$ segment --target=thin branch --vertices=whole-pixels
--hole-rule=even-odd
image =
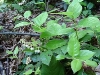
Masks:
[[[34,33],[26,33],[14,32],[0,32],[0,35],[25,35],[36,36],[40,36],[40,34]]]

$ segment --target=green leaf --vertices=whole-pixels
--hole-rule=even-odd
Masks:
[[[50,40],[46,45],[45,47],[48,49],[55,49],[62,46],[66,44],[68,42],[66,40],[58,39],[53,39],[55,40]]]
[[[51,37],[54,36],[66,34],[73,32],[75,30],[72,28],[65,28],[62,26],[54,22],[50,21],[47,25],[47,28],[45,28],[44,33],[43,31],[40,35],[41,38],[46,38],[46,39]],[[52,23],[51,24],[51,22],[52,22]]]
[[[22,23],[18,23],[17,26],[16,24],[14,28],[25,26],[32,24],[28,22],[20,22]]]
[[[13,8],[19,10],[17,11],[23,10],[21,6],[18,4],[12,4],[12,6]]]
[[[79,70],[77,75],[87,75],[82,68],[80,71]]]
[[[0,31],[3,27],[4,26],[0,26]]]
[[[9,54],[13,54],[13,52],[8,50],[6,50],[6,53]]]
[[[51,51],[46,51],[48,52],[43,52],[40,54],[40,58],[43,64],[48,65],[49,65],[50,61],[51,61],[52,53]]]
[[[31,58],[33,62],[39,62],[41,57],[39,56],[41,55],[32,55]]]
[[[61,0],[67,3],[70,3],[71,0]]]
[[[26,67],[23,69],[27,70],[32,69],[34,70],[34,65],[33,64],[29,64],[24,66]]]
[[[98,48],[97,50],[93,50],[93,52],[95,52],[94,56],[99,57],[100,55],[100,50]]]
[[[79,17],[80,14],[82,10],[82,7],[78,1],[79,0],[73,0],[71,4],[69,6],[67,10],[67,12],[69,12],[70,14],[70,12],[74,14],[70,15],[66,15],[69,17],[75,19],[78,17]]]
[[[41,74],[40,73],[40,68],[38,67],[35,72],[35,75]]]
[[[42,13],[35,18],[34,17],[33,21],[36,25],[40,26],[45,22],[48,17],[48,13],[47,12],[43,12],[45,13]]]
[[[82,14],[85,16],[87,16],[89,14],[89,10],[83,10]]]
[[[100,25],[99,25],[95,27],[94,30],[98,32],[100,32]],[[99,21],[99,23],[100,23],[100,22]]]
[[[35,25],[31,27],[33,28],[35,32],[37,32],[41,33],[45,31],[47,29],[44,27],[42,27]]]
[[[93,67],[97,67],[97,63],[95,61],[87,60],[84,62],[89,66]]]
[[[56,57],[52,57],[51,61],[49,65],[49,66],[43,64],[41,70],[41,75],[65,75],[64,72],[64,68],[62,64],[58,61],[54,58]]]
[[[47,31],[53,36],[60,35],[67,34],[74,31],[73,28],[64,28],[60,25],[56,23],[52,23],[52,24],[47,25],[47,30],[45,31]]]
[[[79,21],[78,26],[79,27],[95,27],[100,25],[100,22],[98,18],[94,17],[90,17],[83,19]]]
[[[10,59],[15,59],[19,57],[16,56],[10,56]]]
[[[65,59],[65,55],[60,55],[62,54],[56,56],[56,60],[60,60]]]
[[[83,0],[78,0],[78,2],[81,2],[85,0]]]
[[[93,3],[89,2],[87,6],[87,9],[92,9],[94,5]]]
[[[14,54],[17,55],[19,51],[18,46],[17,46],[14,51]]]
[[[62,50],[63,54],[66,54],[68,52],[67,47],[67,45],[61,47],[61,52]]]
[[[49,24],[47,27],[47,30],[52,36],[57,35],[62,35],[62,29],[61,25],[60,25],[56,23],[51,23],[53,24]]]
[[[80,53],[76,58],[80,59],[81,60],[87,60],[91,58],[91,57],[96,53],[88,50],[81,50]]]
[[[26,11],[24,14],[24,18],[28,18],[27,19],[31,16],[31,11]]]
[[[80,44],[78,40],[77,41],[77,37],[70,37],[67,48],[68,52],[69,55],[73,57],[78,55],[80,51]]]
[[[71,67],[74,73],[75,73],[80,70],[82,66],[82,62],[80,60],[76,59],[74,59],[71,63]]]
[[[30,69],[24,73],[22,74],[29,75],[32,73],[32,69]]]
[[[82,39],[81,37],[81,41],[85,42],[90,41],[93,36],[94,36],[94,32],[92,31],[88,31],[88,35],[87,33]],[[89,50],[91,50],[90,48]]]
[[[80,39],[84,37],[88,32],[88,30],[79,30],[81,31],[77,31],[78,40],[79,39]],[[72,36],[76,36],[76,32],[75,32],[71,34],[70,37]]]
[[[50,32],[46,31],[44,33],[43,31],[40,35],[40,38],[44,38],[48,39],[53,36]]]

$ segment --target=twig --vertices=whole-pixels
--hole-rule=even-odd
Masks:
[[[40,36],[40,34],[34,33],[26,33],[14,32],[0,32],[0,35],[25,35],[36,36]]]

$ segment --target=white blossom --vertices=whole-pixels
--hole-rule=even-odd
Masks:
[[[35,50],[35,53],[40,53],[40,50]]]
[[[34,50],[34,48],[32,47],[29,49]]]
[[[27,57],[26,62],[26,64],[29,64],[31,62],[31,58],[29,57]]]

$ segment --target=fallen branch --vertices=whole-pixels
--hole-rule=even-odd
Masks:
[[[0,32],[0,35],[25,35],[36,36],[40,36],[40,34],[34,33],[25,33],[13,32]]]

